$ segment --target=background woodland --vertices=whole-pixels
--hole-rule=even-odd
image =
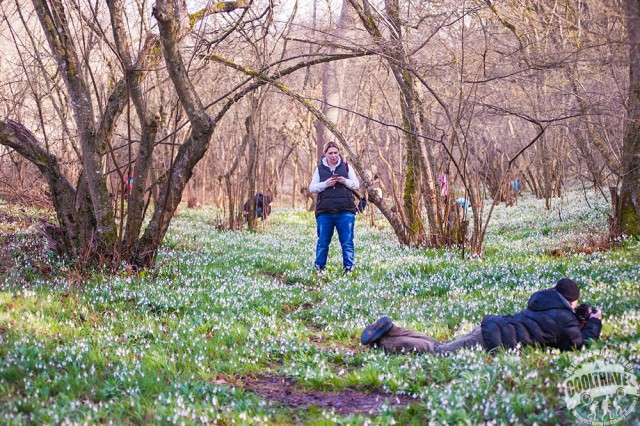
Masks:
[[[55,208],[58,223],[40,226],[59,251],[89,261],[151,266],[179,204],[216,206],[219,213],[213,220],[223,229],[243,228],[242,205],[257,192],[269,195],[276,206],[313,209],[313,199],[307,188],[326,140],[340,141],[344,157],[362,178],[361,196],[389,223],[400,244],[427,247],[455,246],[482,255],[484,237],[495,203],[517,203],[517,183],[551,208],[554,199],[575,185],[604,195],[611,206],[609,235],[638,234],[640,205],[640,6],[637,0],[590,1],[516,0],[417,1],[317,0],[307,2],[254,0],[225,1],[67,0],[7,0],[0,3],[2,44],[0,67],[0,192],[25,203],[47,203]],[[248,227],[257,226],[250,213]]]

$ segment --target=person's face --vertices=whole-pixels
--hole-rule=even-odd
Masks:
[[[570,303],[571,307],[574,309],[578,306],[579,302],[580,301],[576,300],[571,302]]]
[[[330,147],[326,152],[325,154],[327,158],[328,163],[332,166],[337,164],[339,157],[339,151],[338,149],[334,147]]]

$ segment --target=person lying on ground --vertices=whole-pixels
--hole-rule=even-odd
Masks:
[[[384,316],[365,328],[361,336],[361,343],[365,345],[380,346],[388,353],[403,353],[414,352],[438,354],[449,354],[463,348],[469,348],[479,345],[486,350],[490,351],[499,347],[513,348],[520,344],[522,346],[536,345],[555,348],[563,351],[581,348],[588,339],[598,340],[601,332],[601,311],[584,304],[578,306],[580,290],[577,284],[567,277],[559,280],[553,288],[537,291],[530,297],[527,308],[513,315],[486,315],[480,325],[467,334],[453,341],[445,343],[423,334],[394,325],[389,317]]]

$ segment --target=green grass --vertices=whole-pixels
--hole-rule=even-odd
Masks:
[[[497,207],[486,238],[486,257],[461,260],[457,250],[410,249],[399,246],[390,228],[370,228],[360,216],[356,226],[356,273],[343,277],[337,240],[332,244],[327,270],[321,274],[314,273],[315,224],[312,213],[283,210],[274,212],[260,232],[221,232],[212,225],[213,210],[183,210],[173,223],[155,269],[136,275],[109,276],[97,274],[79,285],[66,264],[48,254],[32,229],[12,223],[0,226],[0,241],[6,241],[5,271],[0,274],[0,416],[6,424],[111,422],[118,424],[184,423],[267,424],[424,424],[434,419],[442,423],[574,423],[558,388],[578,354],[533,348],[492,353],[468,350],[447,358],[428,355],[390,356],[359,345],[360,330],[381,315],[390,315],[398,324],[447,340],[469,332],[487,314],[509,314],[525,308],[528,295],[568,275],[582,284],[583,300],[604,310],[603,338],[592,351],[608,347],[629,361],[637,375],[640,370],[640,242],[628,238],[613,250],[586,254],[584,248],[606,232],[607,205],[601,200],[590,200],[590,210],[581,194],[572,194],[545,212],[542,202],[525,197],[516,208]],[[243,377],[260,375],[288,376],[303,390],[338,391],[342,390],[379,391],[415,397],[417,403],[405,409],[386,407],[369,415],[342,416],[317,407],[299,410],[274,405],[237,385]],[[640,423],[640,407],[625,422]]]

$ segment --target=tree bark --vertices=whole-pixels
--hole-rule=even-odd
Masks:
[[[173,85],[191,124],[191,131],[185,143],[181,145],[171,168],[160,180],[163,184],[151,220],[139,242],[136,251],[138,255],[137,261],[143,265],[153,264],[157,250],[167,231],[171,220],[180,202],[185,188],[193,173],[193,169],[206,152],[215,127],[216,123],[207,113],[190,79],[179,49],[179,39],[181,32],[181,26],[172,3],[167,1],[158,0],[153,10],[153,14],[159,25],[165,63]]]
[[[80,256],[84,254],[84,241],[83,234],[75,208],[76,200],[76,191],[61,170],[57,158],[45,150],[36,139],[23,125],[11,120],[0,121],[0,144],[11,147],[23,157],[35,165],[46,179],[51,190],[54,207],[60,223],[66,231],[63,235],[63,243],[65,251],[74,256]]]
[[[623,143],[622,168],[622,181],[619,200],[619,233],[636,236],[640,234],[640,0],[624,0],[624,8],[626,20],[629,46],[629,95],[627,109],[628,113]]]
[[[258,104],[257,100],[254,96],[251,100],[251,108],[249,114],[245,120],[246,137],[248,141],[249,151],[247,168],[248,174],[247,181],[248,185],[247,194],[247,199],[249,203],[249,208],[247,212],[246,211],[248,226],[250,230],[255,230],[256,224],[256,218],[255,213],[257,207],[255,203],[257,167],[258,161],[258,141],[254,129],[254,118],[258,109]]]
[[[103,250],[108,253],[112,252],[117,236],[114,216],[105,178],[102,171],[102,158],[106,151],[106,146],[98,141],[91,94],[81,72],[81,65],[78,59],[75,46],[67,22],[62,2],[51,0],[33,0],[33,4],[46,36],[52,53],[56,59],[57,65],[65,83],[70,100],[82,151],[83,175],[87,181],[87,185],[96,222],[96,244]]]
[[[159,42],[155,36],[149,35],[146,39],[136,61],[131,60],[131,48],[124,28],[123,15],[123,0],[113,0],[108,3],[116,48],[124,71],[124,80],[127,91],[135,107],[141,127],[141,138],[136,158],[135,165],[128,165],[129,170],[134,169],[134,183],[129,195],[127,222],[123,251],[130,255],[134,245],[138,238],[141,230],[144,217],[146,184],[153,157],[154,144],[159,124],[159,116],[151,112],[146,105],[142,88],[140,84],[145,69],[158,62],[160,55],[152,55],[151,52],[159,47]]]
[[[400,16],[398,0],[385,0],[385,23],[389,28],[390,40],[384,39],[381,31],[377,25],[368,0],[363,0],[362,4],[355,0],[348,0],[356,11],[362,23],[386,59],[400,90],[402,119],[402,126],[405,133],[406,161],[405,179],[403,191],[403,200],[404,218],[406,216],[405,231],[409,245],[422,245],[433,242],[434,238],[427,238],[421,214],[420,201],[422,196],[423,172],[422,165],[427,163],[421,157],[421,150],[418,138],[420,132],[419,119],[419,101],[413,77],[409,71],[409,60],[402,44]],[[426,204],[430,231],[437,233],[437,205]]]

